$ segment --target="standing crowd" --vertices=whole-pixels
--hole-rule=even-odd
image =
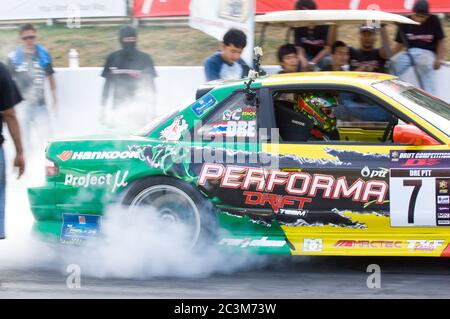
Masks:
[[[283,45],[278,49],[277,56],[281,69],[280,73],[286,73],[312,71],[355,71],[391,73],[403,78],[409,68],[414,67],[422,88],[430,93],[435,95],[435,71],[440,68],[444,60],[444,32],[439,18],[435,15],[431,14],[428,2],[424,0],[419,0],[414,3],[413,11],[409,18],[417,22],[417,25],[400,24],[394,40],[391,44],[385,25],[363,25],[359,27],[359,48],[351,47],[344,42],[336,39],[339,27],[322,25],[294,28],[294,41]],[[204,64],[206,77],[208,81],[220,79],[236,79],[244,77],[249,68],[241,58],[241,54],[246,45],[246,38],[244,33],[239,30],[233,29],[226,33],[220,46],[220,50],[205,60]],[[314,0],[297,0],[295,10],[316,10],[317,6]],[[382,45],[376,46],[378,36]]]

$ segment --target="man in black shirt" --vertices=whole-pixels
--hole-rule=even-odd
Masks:
[[[119,107],[132,105],[134,103],[144,103],[150,108],[155,108],[154,101],[155,87],[154,78],[157,76],[152,58],[147,54],[141,51],[136,48],[137,38],[137,30],[131,26],[123,26],[119,32],[119,40],[123,49],[113,52],[108,56],[101,76],[105,78],[105,81],[102,98],[102,108],[101,121],[104,121],[104,108],[112,91],[113,107],[116,111]],[[138,99],[147,95],[142,93],[148,93],[149,100]],[[147,109],[147,115],[152,113],[154,109]]]
[[[281,74],[298,72],[302,71],[300,69],[299,60],[296,47],[292,44],[284,44],[278,49],[278,53],[277,54],[280,65],[282,69],[277,73]]]
[[[331,63],[320,70],[322,71],[349,71],[349,48],[347,44],[342,41],[336,41],[331,48]]]
[[[330,27],[325,25],[320,25],[318,26],[310,26],[297,28],[294,30],[295,44],[298,49],[298,51],[301,67],[303,71],[311,71],[318,68],[321,69],[325,67],[331,63],[331,58],[329,57],[330,51],[330,43],[334,43],[334,39],[328,38],[335,34],[333,30],[330,30]],[[295,9],[298,10],[316,10],[317,6],[314,0],[298,0]]]
[[[429,13],[429,3],[425,0],[418,0],[415,4],[413,9],[414,13],[410,18],[421,24],[418,25],[400,25],[395,39],[396,43],[393,49],[393,54],[400,52],[404,46],[405,41],[407,45],[406,52],[401,53],[396,60],[394,66],[396,74],[401,77],[411,66],[415,66],[423,89],[433,94],[435,93],[434,76],[434,70],[439,70],[444,58],[444,32],[438,17]]]
[[[5,239],[5,233],[4,225],[5,195],[6,180],[5,171],[5,162],[4,153],[2,145],[4,141],[2,133],[3,125],[3,121],[6,123],[15,146],[16,152],[16,156],[14,162],[14,166],[19,168],[19,178],[24,173],[25,165],[19,127],[14,108],[12,108],[22,100],[21,96],[6,67],[0,62],[0,239]]]
[[[388,73],[385,66],[388,58],[388,54],[386,54],[385,50],[388,46],[388,39],[386,29],[384,25],[381,27],[380,31],[384,45],[380,48],[375,48],[376,38],[376,27],[368,25],[364,25],[360,27],[360,49],[350,48],[350,70],[353,71]]]

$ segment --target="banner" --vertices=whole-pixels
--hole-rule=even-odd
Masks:
[[[410,13],[415,0],[315,0],[319,9],[370,9],[376,6],[383,11],[395,13]],[[189,8],[190,0],[135,0],[133,13],[135,17],[152,17],[175,16],[189,16]],[[296,0],[256,0],[256,13],[261,14],[274,11],[291,10],[295,7]],[[450,12],[450,0],[429,0],[431,11],[437,13],[446,13]]]
[[[86,17],[120,17],[127,16],[126,0],[19,0],[15,1],[9,0],[0,0],[0,20],[19,20],[40,19]]]
[[[247,36],[247,45],[243,52],[242,57],[248,65],[252,65],[254,40],[254,27],[255,5],[255,0],[192,0],[190,6],[190,27],[200,30],[214,37],[220,41],[222,41],[224,34],[231,28],[241,29]]]
[[[152,17],[175,16],[189,16],[189,5],[192,0],[134,0],[134,5],[133,9],[134,17]]]

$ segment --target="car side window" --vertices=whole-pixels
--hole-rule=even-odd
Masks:
[[[237,137],[242,138],[254,138],[257,134],[257,119],[256,112],[257,108],[248,102],[245,94],[241,92],[235,94],[221,105],[218,108],[203,124],[203,126],[196,132],[205,139],[210,140],[217,137],[228,138],[233,138]]]
[[[278,91],[273,94],[273,101],[277,128],[279,129],[281,140],[285,142],[303,142],[326,141],[384,143],[392,143],[392,129],[398,123],[398,119],[395,115],[364,95],[348,91],[332,90],[293,90],[291,91]]]
[[[392,114],[382,108],[382,107],[365,96],[351,92],[337,92],[339,102],[333,112],[340,123],[353,123],[353,126],[357,126],[360,123],[366,122],[371,123],[386,123],[390,121]]]

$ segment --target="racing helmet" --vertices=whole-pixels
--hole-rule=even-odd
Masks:
[[[300,112],[309,118],[313,123],[315,128],[324,133],[331,133],[337,130],[337,121],[335,116],[333,115],[332,108],[338,106],[338,98],[335,94],[321,93],[300,93],[298,96],[296,106],[296,111]]]

